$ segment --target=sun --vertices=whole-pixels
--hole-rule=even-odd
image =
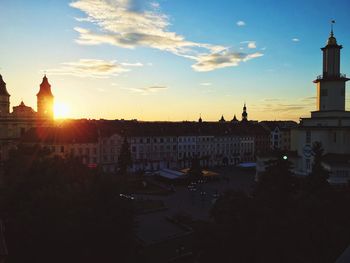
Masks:
[[[57,119],[63,118],[67,118],[69,114],[69,108],[66,104],[58,102],[55,102],[54,107],[54,118]]]

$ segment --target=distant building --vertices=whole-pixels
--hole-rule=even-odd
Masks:
[[[54,98],[48,78],[44,75],[37,97],[37,112],[30,107],[25,105],[23,101],[17,106],[13,106],[13,111],[9,112],[10,96],[6,88],[6,84],[0,75],[0,163],[7,159],[9,150],[20,143],[27,145],[39,145],[48,150],[52,156],[56,155],[65,158],[70,156],[78,158],[89,167],[101,167],[105,172],[114,173],[118,171],[118,160],[122,144],[125,139],[129,142],[133,165],[129,168],[134,171],[145,170],[157,170],[166,168],[175,169],[189,168],[194,158],[198,159],[202,167],[237,165],[243,162],[254,162],[258,152],[265,152],[269,149],[270,133],[256,121],[248,121],[247,105],[243,106],[242,121],[238,121],[235,115],[232,121],[225,121],[223,115],[219,122],[203,122],[201,116],[197,122],[145,122],[117,120],[113,121],[103,120],[81,120],[65,121],[59,124],[53,122],[53,108]]]
[[[9,150],[17,144],[20,137],[24,135],[29,129],[36,127],[51,126],[53,119],[53,102],[54,98],[51,92],[51,87],[46,76],[43,78],[37,98],[38,112],[36,112],[30,107],[25,105],[23,101],[18,106],[14,106],[12,112],[10,112],[10,96],[5,83],[1,75],[0,76],[0,163],[8,157]]]
[[[263,121],[259,123],[270,132],[270,149],[273,150],[277,150],[290,151],[291,149],[291,131],[292,129],[297,127],[297,123],[293,121]]]

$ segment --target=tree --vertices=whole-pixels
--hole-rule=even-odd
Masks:
[[[288,156],[281,154],[275,159],[268,161],[266,164],[267,166],[265,171],[260,177],[254,193],[255,196],[263,202],[267,202],[272,205],[276,205],[278,209],[285,207],[287,201],[291,199],[295,193],[298,181],[294,176],[291,170],[292,165],[290,161],[288,160]]]
[[[188,172],[188,176],[189,174],[190,178],[197,179],[201,177],[203,175],[201,166],[200,165],[200,161],[198,157],[196,156],[194,156],[191,160],[191,166]]]
[[[115,177],[92,170],[81,164],[79,160],[72,158],[49,157],[38,147],[21,147],[16,151],[12,153],[9,160],[5,165],[5,176],[1,186],[0,205],[0,216],[6,224],[6,237],[9,253],[9,261],[14,263],[21,262],[33,262],[37,263],[46,262],[129,262],[130,257],[133,253],[134,243],[134,217],[133,206],[129,201],[123,200],[119,197],[118,190],[119,183]]]
[[[130,147],[126,137],[125,137],[123,142],[121,148],[120,154],[118,160],[118,165],[120,174],[124,175],[126,174],[128,169],[132,164],[132,158],[130,150]]]
[[[325,196],[329,195],[332,190],[331,186],[330,185],[327,180],[329,177],[329,173],[324,167],[322,164],[324,153],[321,142],[314,142],[312,146],[312,153],[313,157],[312,170],[308,177],[306,178],[305,182],[305,186],[307,193],[315,195],[325,195]]]
[[[324,149],[322,147],[322,143],[320,142],[314,142],[312,148],[312,153],[314,157],[314,158],[312,166],[312,173],[309,175],[312,177],[317,178],[321,180],[326,181],[329,177],[329,173],[324,167],[322,164],[323,157],[324,153]]]

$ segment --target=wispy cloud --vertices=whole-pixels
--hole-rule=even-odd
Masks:
[[[246,23],[244,21],[240,20],[236,22],[236,25],[241,27],[246,25]]]
[[[300,99],[300,101],[308,103],[311,102],[316,102],[317,97],[313,96],[309,96],[311,97],[305,97]]]
[[[134,63],[130,63],[124,62],[120,64],[127,67],[141,67],[144,65],[142,63],[138,62]]]
[[[298,38],[292,38],[292,41],[295,42],[299,42],[301,40]]]
[[[256,43],[256,41],[242,41],[241,44],[247,44],[247,46],[249,49],[253,49],[257,48]]]
[[[261,100],[264,102],[274,102],[281,101],[281,99],[275,98],[265,98]]]
[[[238,66],[241,62],[245,62],[252,59],[262,56],[263,56],[263,54],[258,52],[251,54],[232,52],[226,51],[219,53],[215,53],[208,55],[199,56],[196,64],[192,65],[192,68],[197,71],[205,72],[207,71],[211,71],[215,69],[229,67]]]
[[[122,89],[130,91],[134,93],[138,93],[144,95],[146,95],[151,93],[155,93],[161,91],[166,90],[169,88],[165,86],[148,86],[150,87],[140,88],[131,88],[123,87]]]
[[[123,65],[115,61],[108,61],[96,59],[81,59],[74,62],[67,62],[61,63],[61,67],[54,69],[49,69],[48,72],[53,75],[69,75],[79,77],[102,78],[106,78],[112,76],[116,76],[122,73],[129,71],[130,70]]]
[[[203,82],[199,84],[202,86],[210,86],[213,84],[209,82]]]
[[[197,71],[208,71],[231,66],[236,66],[243,61],[261,56],[261,53],[245,54],[235,52],[224,46],[190,41],[183,36],[168,30],[170,24],[168,16],[160,12],[159,4],[155,2],[149,5],[145,5],[143,1],[127,0],[79,0],[71,3],[70,6],[79,9],[88,16],[79,19],[77,21],[94,24],[94,29],[79,27],[74,28],[79,34],[79,38],[76,40],[78,44],[87,45],[109,44],[120,47],[132,49],[140,46],[153,48],[169,52],[195,61],[195,64],[191,67]],[[204,65],[206,61],[210,61],[215,57],[220,57],[226,59],[216,59],[216,63],[211,63],[211,66]],[[226,58],[229,56],[234,63],[227,63]]]
[[[251,108],[258,112],[262,112],[266,115],[267,114],[279,119],[284,119],[288,118],[298,120],[302,116],[306,115],[311,111],[315,110],[315,105],[316,97],[311,96],[309,97],[305,97],[294,100],[294,104],[285,99],[273,98],[266,98],[262,99],[260,103],[251,106]]]

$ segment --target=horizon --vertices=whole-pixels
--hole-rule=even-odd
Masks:
[[[347,36],[347,25],[349,21],[345,7],[350,5],[345,0],[332,5],[329,1],[312,1],[303,4],[300,11],[298,1],[293,3],[256,2],[252,3],[221,1],[219,5],[210,1],[202,1],[199,7],[196,3],[161,1],[101,1],[96,6],[92,0],[37,2],[32,4],[22,0],[14,1],[4,0],[0,5],[5,12],[0,21],[4,26],[0,28],[0,33],[3,37],[0,47],[4,54],[0,70],[11,96],[11,107],[18,105],[22,101],[36,110],[36,95],[42,76],[47,73],[55,99],[55,113],[69,119],[136,119],[140,121],[196,121],[201,116],[204,121],[218,121],[222,114],[228,122],[235,115],[240,119],[244,102],[247,103],[248,120],[298,120],[316,109],[316,90],[312,80],[322,73],[322,55],[319,48],[324,46],[330,31],[330,20],[335,18],[334,32],[339,44],[343,45],[341,67],[341,73],[350,72],[350,40]],[[349,109],[349,94],[345,100]],[[276,10],[288,10],[288,12],[276,12]],[[198,8],[198,13],[189,12]],[[318,10],[313,7],[317,2]],[[267,21],[266,14],[271,14]],[[138,23],[138,28],[132,22]]]

